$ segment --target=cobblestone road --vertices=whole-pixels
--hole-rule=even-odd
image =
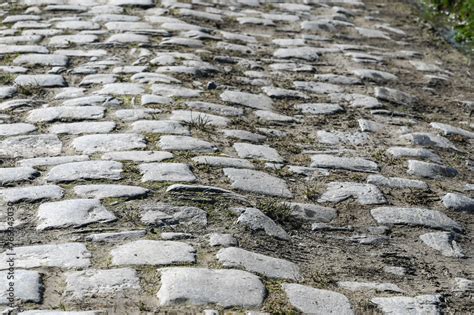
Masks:
[[[0,227],[5,246],[0,253],[0,308],[12,314],[183,314],[230,312],[252,314],[279,313],[340,314],[467,314],[473,311],[473,163],[472,159],[474,86],[467,58],[440,41],[419,19],[413,7],[403,1],[321,0],[292,1],[234,0],[22,0],[1,3],[0,46]]]

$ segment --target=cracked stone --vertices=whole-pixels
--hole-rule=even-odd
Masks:
[[[191,137],[187,136],[161,136],[159,141],[159,145],[162,150],[171,151],[182,151],[205,152],[213,152],[218,149],[213,144],[206,141]]]
[[[366,28],[359,27],[355,27],[356,30],[362,37],[371,38],[383,39],[390,40],[390,37],[385,32],[378,30]]]
[[[141,222],[150,225],[162,226],[171,225],[171,226],[180,224],[189,225],[199,225],[203,226],[207,225],[207,213],[203,210],[197,207],[181,206],[177,206],[161,203],[157,203],[152,205],[147,205],[142,208],[141,218]]]
[[[379,169],[376,163],[365,159],[359,158],[355,158],[339,157],[330,155],[322,154],[318,154],[311,157],[312,162],[310,166],[319,168],[342,169],[351,171],[364,172],[378,172]]]
[[[438,229],[463,231],[462,227],[456,222],[444,214],[436,210],[425,209],[421,208],[412,208],[390,207],[379,207],[371,210],[371,213],[374,219],[380,224],[402,224],[414,226],[424,226]]]
[[[131,124],[132,128],[131,130],[136,133],[158,133],[163,134],[184,135],[190,135],[191,133],[188,127],[181,124],[180,122],[172,120],[139,120]]]
[[[381,175],[369,175],[367,178],[367,183],[372,184],[378,186],[394,188],[407,189],[416,189],[427,190],[428,186],[425,182],[418,180],[413,180],[404,178],[394,177],[385,177]]]
[[[68,63],[68,57],[63,55],[45,54],[25,54],[21,55],[14,59],[12,63],[16,65],[41,66],[66,66]]]
[[[186,102],[185,105],[190,108],[197,110],[210,111],[221,115],[228,116],[241,116],[243,113],[243,109],[230,106],[223,105],[205,102],[197,101],[193,102]]]
[[[352,71],[355,75],[362,79],[378,82],[394,81],[398,80],[398,77],[390,73],[382,71],[379,71],[371,69],[357,69]]]
[[[99,37],[95,35],[89,34],[72,34],[70,35],[61,35],[53,36],[49,38],[49,45],[53,46],[62,47],[67,47],[71,45],[80,45],[89,44],[98,41]]]
[[[97,84],[95,85],[100,85],[113,83],[115,82],[117,78],[115,75],[111,74],[91,74],[86,76],[85,76],[79,84],[79,86],[87,86]]]
[[[74,187],[74,193],[79,196],[85,198],[103,199],[106,198],[133,198],[145,195],[150,191],[148,189],[137,186],[120,185],[106,184],[100,185],[79,185]]]
[[[0,168],[0,184],[4,185],[16,182],[23,181],[31,180],[38,176],[39,172],[34,169],[30,167],[10,167],[8,168]]]
[[[164,151],[117,151],[113,152],[109,152],[105,153],[100,157],[104,160],[114,160],[124,161],[147,162],[159,162],[173,157],[172,153]]]
[[[249,228],[254,231],[263,230],[266,234],[282,240],[289,240],[289,237],[285,230],[262,212],[258,209],[254,208],[234,208],[231,210],[241,215],[237,218],[237,223],[245,226]]]
[[[474,132],[472,132],[456,127],[446,124],[434,122],[433,122],[429,124],[431,125],[430,126],[435,129],[441,130],[442,132],[445,136],[454,135],[459,135],[466,138],[470,139],[474,139]]]
[[[454,278],[454,286],[453,291],[464,292],[473,292],[474,290],[474,281],[465,278],[461,278],[457,277],[458,278]]]
[[[49,132],[53,134],[82,134],[93,133],[91,134],[98,133],[110,133],[117,125],[113,122],[108,122],[82,122],[74,123],[54,124],[49,128]]]
[[[258,134],[243,130],[238,130],[224,129],[220,131],[222,131],[225,137],[230,138],[235,138],[241,140],[252,142],[260,142],[266,139],[266,137]]]
[[[396,147],[390,147],[386,152],[397,158],[405,157],[422,158],[431,160],[435,162],[440,162],[441,158],[430,150],[422,148],[416,148]]]
[[[458,150],[453,143],[447,139],[441,136],[436,135],[427,133],[411,133],[400,136],[402,137],[399,138],[409,141],[411,144],[425,146],[431,146],[443,148],[447,149],[451,149]]]
[[[61,164],[53,167],[48,173],[46,177],[46,181],[59,182],[64,182],[88,179],[104,179],[117,180],[122,178],[122,163],[114,161],[85,161],[83,162],[76,162]]]
[[[91,269],[80,271],[69,272],[65,274],[66,287],[63,294],[67,299],[80,300],[87,298],[104,298],[120,294],[132,293],[140,289],[139,279],[136,271],[130,268],[116,268],[118,269],[101,270],[95,269]]]
[[[342,294],[332,291],[314,288],[298,284],[283,284],[282,287],[291,305],[301,312],[308,314],[329,314],[334,313],[348,315],[354,314],[350,303],[347,297]]]
[[[196,259],[195,249],[189,245],[181,242],[171,241],[139,240],[118,246],[111,250],[112,265],[162,265],[183,264],[187,263],[190,264],[195,263]]]
[[[255,109],[266,110],[272,110],[273,108],[272,103],[274,102],[268,96],[261,94],[253,94],[244,92],[232,91],[225,91],[220,95],[220,99],[226,102],[231,102],[229,103],[237,104]]]
[[[48,157],[40,158],[24,159],[17,162],[17,165],[25,167],[48,166],[52,166],[65,163],[86,161],[90,158],[86,155],[74,155],[72,156],[64,156]]]
[[[108,43],[118,43],[122,44],[126,43],[130,44],[131,43],[148,43],[149,41],[149,37],[145,35],[136,34],[132,33],[125,33],[121,34],[114,34],[109,37],[105,42]]]
[[[155,114],[157,114],[161,112],[160,110],[148,109],[125,109],[123,110],[119,110],[115,111],[114,116],[121,120],[125,122],[136,121],[142,119],[151,119],[153,118]]]
[[[460,258],[464,257],[464,255],[461,248],[455,240],[453,236],[450,232],[431,232],[433,233],[428,233],[420,235],[420,239],[428,246],[440,252],[442,256]]]
[[[320,50],[316,48],[308,47],[296,47],[294,48],[280,48],[276,50],[273,54],[274,57],[284,59],[290,59],[294,58],[297,59],[301,59],[309,61],[315,61],[319,60],[320,54]]]
[[[218,261],[225,267],[242,268],[248,271],[263,275],[270,278],[286,279],[296,281],[301,277],[299,269],[297,265],[289,261],[251,252],[246,250],[234,247],[229,247],[221,250],[216,255]]]
[[[32,132],[36,130],[36,128],[34,125],[26,123],[15,123],[11,124],[0,124],[0,136],[13,136],[26,134]]]
[[[264,86],[266,87],[262,87],[262,91],[264,91],[268,96],[279,99],[308,99],[309,97],[304,93],[297,91],[279,88],[271,86]]]
[[[145,141],[143,136],[139,134],[95,134],[91,135],[87,135],[78,137],[71,142],[71,146],[77,151],[84,154],[90,154],[100,152],[119,151],[137,149],[141,149],[146,147]]]
[[[322,103],[304,103],[306,104],[301,104],[295,105],[295,108],[299,110],[303,113],[305,114],[316,115],[330,115],[342,112],[345,110],[340,106],[336,104]]]
[[[440,179],[446,177],[454,177],[458,175],[458,173],[456,169],[442,165],[433,163],[426,162],[415,160],[408,160],[408,169],[407,173],[411,175],[427,178],[436,179]]]
[[[192,158],[192,161],[198,164],[214,166],[221,167],[242,168],[246,168],[253,169],[254,165],[250,161],[243,159],[227,157],[217,156],[199,156]]]
[[[223,196],[228,198],[242,201],[247,202],[247,198],[246,197],[233,192],[229,190],[224,189],[215,186],[197,185],[174,184],[169,186],[166,190],[166,192],[187,194],[204,193],[210,197],[214,197]]]
[[[42,134],[40,135],[19,136],[9,137],[1,141],[0,142],[0,157],[7,158],[32,158],[42,156],[55,156],[61,154],[62,148],[62,143],[56,135],[50,134]]]
[[[28,114],[27,121],[35,123],[40,122],[50,122],[60,120],[82,120],[84,119],[95,120],[103,118],[105,110],[105,108],[100,106],[74,107],[62,106],[55,107],[41,108],[31,110]]]
[[[325,94],[342,92],[344,90],[338,85],[328,83],[309,81],[294,81],[293,84],[294,85],[296,89],[314,93],[319,94]]]
[[[64,76],[53,74],[37,74],[33,75],[21,75],[17,76],[15,80],[15,84],[20,86],[31,87],[35,86],[47,88],[58,87],[63,87],[67,86],[67,83],[63,77]]]
[[[284,180],[260,171],[244,169],[228,168],[224,168],[223,171],[226,176],[232,181],[232,187],[236,189],[254,193],[275,196],[290,198],[294,195],[289,190]]]
[[[191,98],[195,97],[199,97],[202,91],[194,89],[186,88],[182,86],[178,85],[164,84],[153,84],[152,87],[152,93],[155,94],[167,97]]]
[[[376,186],[369,184],[364,184],[349,182],[332,182],[327,185],[327,190],[322,194],[318,200],[318,202],[333,202],[337,203],[345,200],[349,198],[354,198],[359,204],[364,205],[382,204],[386,203],[386,199],[380,190]]]
[[[87,235],[86,240],[93,242],[119,242],[125,240],[139,239],[144,237],[146,234],[146,230],[137,230],[133,231],[114,232],[106,233],[102,233]]]
[[[149,163],[145,164],[140,164],[139,167],[140,173],[143,175],[142,180],[143,182],[154,181],[160,181],[183,182],[192,182],[196,181],[196,177],[192,172],[188,164],[181,163]]]
[[[396,285],[391,283],[364,282],[350,281],[340,281],[336,283],[341,288],[352,291],[368,291],[373,290],[379,292],[395,292],[400,293],[405,292]]]
[[[58,186],[54,185],[44,185],[40,186],[37,186],[0,189],[0,196],[4,202],[9,203],[28,202],[32,202],[40,200],[49,199],[61,199],[64,194],[64,189]]]
[[[385,314],[441,314],[441,307],[442,303],[440,295],[418,295],[420,296],[410,297],[399,296],[391,297],[380,297],[372,298],[371,302],[376,304],[381,311]]]
[[[239,157],[244,158],[257,159],[274,162],[283,162],[283,159],[276,150],[268,146],[264,145],[257,145],[245,143],[234,143],[233,147],[237,153]]]
[[[56,244],[36,245],[17,247],[12,248],[15,253],[15,268],[21,268],[55,267],[62,268],[86,268],[90,266],[90,259],[91,255],[83,243],[60,243]],[[7,261],[7,253],[4,252],[0,254],[1,259],[0,270],[4,270],[9,268]]]
[[[289,123],[297,121],[293,117],[285,115],[278,114],[270,111],[258,110],[254,112],[254,115],[259,118],[259,120],[266,122],[277,123]]]
[[[93,223],[106,223],[116,220],[116,217],[103,206],[101,205],[99,200],[95,199],[72,199],[63,201],[43,203],[39,206],[37,216],[38,219],[37,230],[53,229],[54,228],[81,227]]]
[[[412,106],[417,102],[416,98],[408,94],[395,89],[388,88],[382,87],[376,87],[375,90],[375,97],[381,100],[383,100],[404,106],[409,105],[407,106]]]
[[[96,92],[97,94],[114,95],[140,95],[146,93],[142,84],[134,83],[111,83],[109,84],[105,84],[102,89]]]
[[[449,209],[452,209],[456,211],[462,211],[470,213],[474,213],[474,199],[468,197],[464,195],[456,193],[448,193],[442,198],[442,202],[445,207]]]
[[[157,296],[162,306],[186,304],[201,305],[215,304],[225,308],[233,307],[248,308],[257,308],[262,305],[266,292],[265,287],[258,277],[248,272],[239,270],[175,267],[161,269],[161,286]],[[219,287],[219,291],[214,289]]]
[[[364,145],[368,143],[370,138],[368,134],[363,132],[341,132],[337,131],[333,132],[328,132],[323,130],[319,130],[316,134],[320,143],[334,145],[340,144],[351,145]]]

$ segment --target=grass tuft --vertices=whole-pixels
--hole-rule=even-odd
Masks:
[[[257,201],[256,207],[277,223],[290,228],[297,229],[301,227],[302,223],[298,218],[292,215],[292,210],[289,205],[276,199],[267,198],[265,199],[261,199]]]
[[[203,131],[208,131],[212,130],[209,117],[198,114],[196,117],[191,117],[191,120],[184,123],[192,129],[195,129]]]

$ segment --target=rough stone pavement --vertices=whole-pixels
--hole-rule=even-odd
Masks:
[[[0,300],[2,311],[23,314],[215,314],[222,312],[256,314],[272,313],[347,314],[466,314],[473,311],[473,164],[471,157],[474,134],[471,116],[474,102],[472,72],[465,57],[439,41],[418,18],[412,6],[403,1],[321,0],[287,1],[253,0],[20,0],[1,3],[0,50],[0,167],[1,233],[5,244],[0,255]],[[14,255],[13,281],[8,259]],[[11,286],[15,301],[9,303]]]

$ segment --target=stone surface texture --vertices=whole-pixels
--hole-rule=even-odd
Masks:
[[[0,239],[0,314],[104,315],[109,314],[409,314],[472,314],[474,183],[474,146],[472,58],[445,43],[438,33],[427,27],[409,0],[0,0]],[[13,268],[16,300],[9,304],[9,294]]]

